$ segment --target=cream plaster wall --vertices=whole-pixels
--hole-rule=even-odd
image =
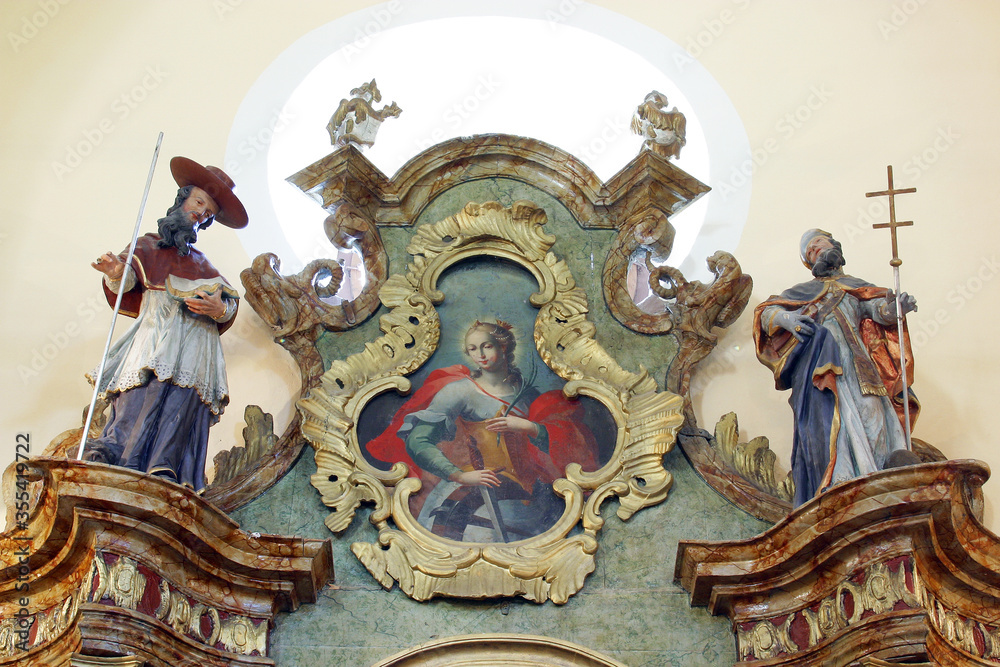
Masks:
[[[750,216],[735,254],[756,282],[751,305],[809,276],[797,260],[797,238],[806,227],[823,227],[843,240],[851,273],[890,285],[888,233],[870,229],[864,192],[885,189],[885,165],[894,164],[897,187],[918,187],[898,201],[898,218],[917,222],[899,233],[904,288],[918,296],[921,310],[909,320],[917,341],[916,389],[925,407],[914,433],[956,458],[975,457],[1000,467],[1000,455],[990,437],[999,354],[992,343],[1000,318],[997,309],[1000,233],[991,223],[1000,193],[991,183],[993,150],[1000,148],[995,120],[1000,94],[999,2],[950,3],[927,1],[805,3],[792,1],[640,2],[595,2],[645,24],[691,50],[727,92],[742,119],[759,163],[754,166]],[[101,356],[109,317],[88,262],[105,250],[120,250],[132,230],[157,131],[167,134],[146,213],[145,231],[173,199],[166,160],[178,154],[221,165],[234,114],[258,75],[288,46],[317,26],[374,5],[369,2],[279,2],[275,0],[70,1],[6,0],[0,7],[0,63],[4,92],[0,107],[0,250],[3,277],[4,345],[0,353],[0,463],[13,460],[16,433],[31,432],[33,454],[39,454],[53,436],[76,425],[91,393],[82,376]],[[702,373],[696,410],[708,430],[724,412],[737,411],[745,437],[767,435],[785,462],[790,449],[790,410],[752,354],[748,312],[725,337]],[[243,308],[238,326],[224,337],[234,399],[226,418],[212,433],[213,447],[237,441],[244,405],[255,402],[276,415],[279,431],[288,420],[298,378],[293,365],[249,308]],[[198,244],[233,283],[250,260],[231,231],[217,225]],[[535,19],[574,18],[578,1],[537,2]],[[999,530],[1000,481],[987,483],[987,525]],[[81,145],[90,153],[70,163],[66,152]],[[567,116],[586,109],[530,110]],[[746,187],[738,176],[713,188]],[[477,6],[477,2],[453,3],[457,14]],[[471,35],[455,41],[471,47]],[[378,73],[358,72],[359,81]]]

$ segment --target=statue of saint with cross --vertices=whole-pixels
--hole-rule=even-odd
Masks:
[[[909,432],[920,408],[909,387],[913,377],[909,338],[901,316],[916,309],[915,297],[896,290],[884,289],[844,273],[845,261],[841,245],[826,231],[811,228],[800,239],[800,258],[815,277],[766,300],[755,309],[753,329],[758,359],[773,372],[777,389],[791,389],[790,403],[794,416],[792,471],[796,488],[794,502],[797,506],[836,483],[890,467],[920,462],[909,445]],[[896,224],[891,203],[892,229],[894,260],[898,262],[895,239]],[[892,189],[890,170],[890,191],[870,194],[893,196],[901,191]]]

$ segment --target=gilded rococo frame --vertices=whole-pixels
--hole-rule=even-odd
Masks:
[[[639,374],[622,369],[594,338],[595,327],[588,319],[588,301],[566,264],[550,251],[557,238],[542,231],[547,214],[532,202],[518,200],[509,209],[495,202],[467,204],[462,211],[439,222],[417,227],[406,250],[412,258],[404,273],[391,275],[378,293],[389,312],[379,320],[384,336],[368,343],[363,351],[333,363],[317,387],[297,403],[303,417],[303,433],[314,448],[317,471],[311,480],[331,512],[324,522],[336,534],[348,529],[361,502],[375,504],[369,521],[379,530],[377,543],[354,542],[351,550],[386,589],[396,584],[411,598],[425,601],[435,596],[474,598],[521,596],[532,601],[562,603],[582,588],[586,576],[593,571],[598,533],[604,525],[600,506],[609,498],[618,498],[618,516],[623,520],[666,499],[673,479],[662,463],[683,421],[681,396],[657,390],[656,381],[641,367]],[[561,516],[551,528],[532,538],[506,543],[473,543],[442,538],[418,524],[408,507],[408,498],[420,488],[420,480],[407,477],[407,465],[397,462],[388,472],[370,465],[361,451],[356,428],[363,408],[376,397],[389,391],[409,392],[412,382],[406,377],[425,363],[438,346],[442,325],[436,307],[446,298],[437,285],[443,271],[464,260],[486,256],[508,261],[527,270],[539,286],[529,301],[538,310],[532,337],[540,359],[565,382],[564,395],[595,398],[609,410],[618,429],[611,459],[595,471],[586,471],[572,462],[552,487],[566,502]]]

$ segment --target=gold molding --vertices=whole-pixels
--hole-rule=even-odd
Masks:
[[[133,656],[107,657],[85,655],[76,653],[71,656],[69,667],[143,667],[144,661],[140,658]]]
[[[50,609],[25,616],[14,616],[0,619],[0,664],[19,656],[24,646],[30,652],[53,642],[69,630],[71,634],[78,617],[81,601],[85,596],[80,588],[73,591],[70,595]],[[20,634],[25,631],[35,633],[29,642],[26,635]]]
[[[255,621],[251,618],[227,611],[225,619],[215,607],[191,599],[160,574],[159,584],[151,584],[138,568],[139,562],[121,554],[110,568],[105,561],[104,552],[96,551],[90,571],[80,591],[94,592],[87,597],[89,601],[99,603],[106,597],[123,609],[137,610],[148,584],[159,589],[159,606],[150,614],[178,633],[192,638],[212,648],[221,641],[226,650],[237,655],[252,655],[255,650],[262,656],[267,655],[268,625],[266,620]],[[207,635],[202,629],[204,616],[208,617],[210,630]]]
[[[975,620],[947,607],[924,587],[920,591],[921,600],[926,611],[930,626],[953,648],[957,648],[967,654],[1000,665],[1000,627]],[[977,634],[982,638],[983,645],[981,650],[975,639]]]
[[[603,527],[600,505],[611,496],[619,498],[618,516],[624,520],[644,508],[665,500],[673,480],[663,466],[663,456],[671,449],[683,420],[681,397],[660,391],[644,368],[637,374],[624,370],[594,339],[595,327],[588,319],[588,302],[565,263],[549,252],[556,239],[543,231],[546,213],[532,202],[517,201],[508,209],[495,202],[467,205],[457,215],[417,228],[407,249],[412,258],[404,273],[391,276],[380,289],[380,298],[390,312],[379,320],[383,336],[365,345],[364,351],[333,363],[311,394],[297,403],[303,418],[302,432],[314,448],[317,471],[311,480],[332,512],[325,523],[335,533],[348,528],[361,501],[375,504],[370,520],[379,532],[377,543],[355,543],[351,549],[379,582],[388,588],[395,583],[411,598],[424,601],[438,595],[469,598],[521,596],[534,601],[564,603],[582,587],[585,577],[593,571],[597,532]],[[463,260],[483,256],[502,258],[528,270],[539,286],[529,300],[538,311],[533,332],[536,349],[544,363],[566,382],[564,395],[593,397],[608,409],[618,426],[617,443],[609,461],[596,471],[584,472],[579,464],[571,464],[553,487],[566,503],[561,518],[541,535],[509,544],[460,542],[440,537],[421,527],[409,510],[408,498],[420,488],[420,480],[408,478],[405,464],[397,463],[388,472],[374,468],[363,457],[355,428],[367,401],[389,390],[409,391],[411,382],[405,376],[419,368],[437,348],[442,326],[435,306],[446,298],[436,287],[443,270]],[[569,536],[578,524],[583,531]]]
[[[401,652],[377,663],[371,667],[438,667],[445,664],[451,667],[478,667],[483,665],[527,667],[625,667],[624,664],[572,643],[548,637],[513,634],[473,634],[435,640]]]
[[[737,625],[736,630],[740,660],[768,660],[784,654],[793,654],[811,649],[852,627],[862,624],[866,614],[879,615],[890,613],[901,602],[909,609],[920,609],[923,588],[914,568],[913,559],[907,558],[896,563],[896,569],[891,569],[886,561],[875,562],[861,571],[860,576],[843,580],[835,590],[820,601],[815,610],[807,607],[786,615],[783,621],[763,619],[748,627]],[[798,617],[804,618],[808,629],[808,642],[800,647],[791,639],[790,628]],[[914,591],[907,584],[907,572],[912,576]],[[850,598],[850,612],[847,602]]]

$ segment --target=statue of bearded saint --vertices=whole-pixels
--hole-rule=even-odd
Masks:
[[[911,428],[920,408],[912,391],[903,385],[900,359],[905,357],[907,384],[912,380],[912,355],[906,330],[900,342],[897,330],[897,302],[893,292],[844,273],[843,247],[827,232],[813,228],[802,236],[799,256],[815,277],[768,299],[755,308],[753,331],[758,359],[774,373],[776,389],[792,391],[789,400],[794,416],[792,471],[795,482],[795,506],[838,483],[889,467],[920,462],[909,449],[903,423],[904,401],[910,401]],[[903,292],[898,300],[904,314],[916,310],[916,299]]]
[[[232,323],[238,308],[238,294],[202,253],[193,247],[199,233],[215,221],[232,228],[246,227],[248,220],[245,209],[233,191],[234,183],[222,170],[178,156],[170,162],[171,172],[179,188],[175,203],[158,222],[158,232],[138,237],[130,264],[126,267],[127,253],[104,253],[91,266],[104,274],[104,292],[113,307],[121,290],[121,312],[137,321],[110,349],[101,374],[96,370],[87,376],[94,382],[100,381],[99,392],[111,405],[111,413],[101,436],[86,443],[83,458],[91,462],[119,465],[154,475],[199,491],[203,489],[209,427],[218,421],[228,401],[228,389],[220,336]]]

